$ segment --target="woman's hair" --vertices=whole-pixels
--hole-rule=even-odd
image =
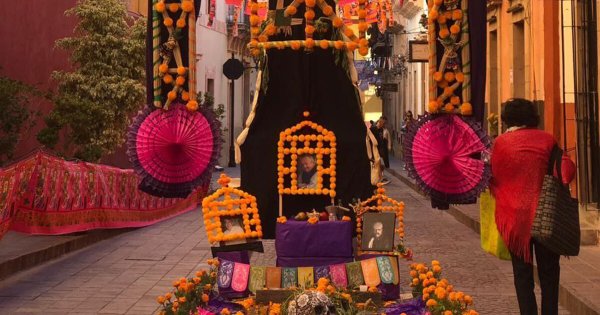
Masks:
[[[510,99],[504,103],[502,109],[501,118],[503,122],[507,128],[522,126],[531,127],[537,127],[539,123],[540,119],[535,106],[531,101],[525,99],[517,98],[513,98],[515,99]]]

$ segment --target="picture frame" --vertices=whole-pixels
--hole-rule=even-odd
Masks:
[[[363,254],[379,254],[383,255],[409,257],[411,252],[404,244],[404,203],[393,199],[386,195],[382,184],[378,183],[374,195],[363,201],[360,201],[356,204],[352,206],[356,214],[357,252],[359,256]],[[374,226],[376,222],[388,222],[381,227],[388,241],[374,245],[369,244],[374,233]],[[395,233],[392,237],[389,233]],[[388,247],[391,241],[392,246]]]
[[[416,40],[410,40],[409,43],[409,55],[408,62],[414,63],[429,62],[429,46],[428,41]]]
[[[369,251],[386,252],[394,250],[395,224],[396,220],[396,213],[392,212],[368,212],[363,214],[362,218],[363,222],[361,250],[364,251]]]
[[[336,193],[337,144],[334,132],[308,119],[309,112],[302,113],[306,119],[293,126],[281,131],[278,143],[277,158],[277,168],[278,176],[277,187],[279,195],[279,217],[283,212],[283,195],[312,195],[330,197],[333,204]]]

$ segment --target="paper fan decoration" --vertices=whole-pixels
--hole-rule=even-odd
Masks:
[[[188,111],[182,104],[174,104],[170,110],[166,111],[148,107],[136,117],[128,133],[128,155],[134,166],[135,171],[142,177],[139,189],[155,196],[185,198],[196,188],[209,183],[213,167],[218,161],[221,145],[220,123],[211,112],[202,108],[195,112]]]
[[[417,122],[409,129],[404,148],[404,155],[407,169],[411,177],[415,179],[420,188],[433,199],[446,201],[451,204],[471,203],[487,186],[491,175],[490,165],[483,160],[489,153],[491,142],[479,124],[467,118],[463,118],[457,115],[426,115],[419,118]]]

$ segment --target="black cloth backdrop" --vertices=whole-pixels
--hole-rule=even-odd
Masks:
[[[268,88],[266,92],[260,91],[255,116],[246,139],[241,148],[242,155],[241,170],[241,188],[256,196],[265,238],[274,238],[276,217],[278,216],[279,202],[277,187],[277,143],[279,139],[279,133],[303,120],[302,112],[308,109],[311,113],[311,120],[334,132],[337,139],[337,171],[336,203],[340,198],[345,205],[355,198],[365,199],[372,195],[373,187],[370,183],[370,166],[365,147],[366,127],[364,123],[357,93],[346,73],[341,67],[335,64],[332,51],[315,48],[312,53],[287,49],[282,50],[272,49],[268,51]],[[324,210],[323,206],[330,204],[330,197],[321,196],[301,196],[283,195],[284,215],[293,216],[299,211]],[[297,39],[304,38],[304,26],[293,26],[292,38]],[[270,40],[291,39],[278,35]],[[297,16],[303,16],[303,6],[298,9]],[[270,8],[274,8],[276,1],[270,0]],[[317,9],[317,19],[320,13]]]
[[[469,9],[468,16],[470,36],[471,75],[471,103],[473,107],[473,117],[478,122],[483,123],[485,114],[486,61],[487,51],[486,53],[487,27],[487,14],[485,1],[477,0],[468,0]]]

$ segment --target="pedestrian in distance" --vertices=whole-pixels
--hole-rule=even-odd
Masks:
[[[382,159],[384,163],[385,168],[390,168],[389,159],[389,151],[391,151],[391,139],[390,134],[386,127],[387,119],[385,116],[381,116],[375,125],[371,127],[371,131],[375,137],[377,141],[378,145],[377,146],[379,154]],[[382,177],[382,183],[387,184],[390,182],[388,178]]]

